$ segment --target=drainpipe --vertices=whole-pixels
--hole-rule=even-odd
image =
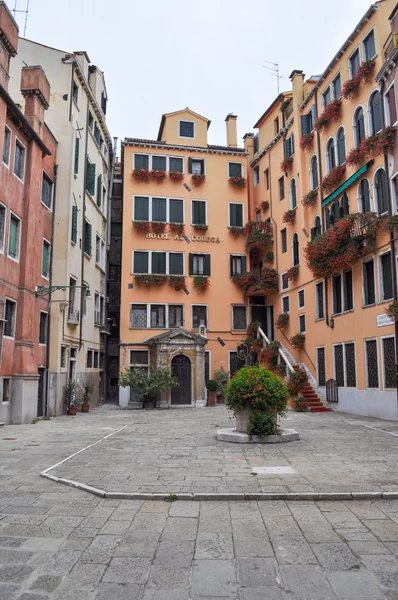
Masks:
[[[45,405],[44,415],[48,416],[49,383],[49,366],[50,358],[51,318],[51,312],[52,306],[51,293],[49,297],[48,308],[47,333],[46,360],[46,382]],[[49,281],[50,288],[52,285],[54,246],[55,213],[56,207],[57,178],[58,165],[54,164],[54,180],[52,214],[52,221],[51,246]]]
[[[89,99],[87,95],[87,105],[85,129],[85,146],[84,159],[83,186],[83,197],[82,220],[82,237],[81,260],[81,284],[83,287],[84,275],[84,264],[85,256],[84,258],[85,240],[85,222],[86,200],[86,184],[87,172],[88,130],[89,108]],[[83,319],[83,306],[85,289],[81,287],[80,309],[79,320],[79,351],[82,347],[83,327],[82,321]]]
[[[394,231],[390,231],[390,242],[391,260],[392,270],[393,292],[393,299],[396,303],[398,297],[397,290],[397,264],[395,250],[395,242]],[[397,398],[397,408],[398,406],[398,321],[395,321],[395,358],[396,376]],[[384,80],[380,80],[381,105],[383,126],[385,126],[385,109],[383,100],[384,84]],[[388,209],[389,216],[393,216],[393,211],[390,184],[387,185]],[[384,153],[384,166],[386,175],[388,182],[390,181],[388,159],[387,153]]]

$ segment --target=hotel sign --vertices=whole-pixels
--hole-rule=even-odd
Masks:
[[[377,327],[380,327],[392,325],[394,324],[394,320],[390,318],[387,314],[380,314],[378,315],[377,316]]]
[[[172,239],[176,241],[190,240],[194,242],[220,243],[224,241],[218,237],[210,236],[195,235],[189,236],[175,234],[177,235],[170,237],[169,233],[163,233],[159,234],[153,233],[146,233],[146,239],[155,239],[168,240]]]

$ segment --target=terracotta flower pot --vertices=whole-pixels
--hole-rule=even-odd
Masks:
[[[75,416],[77,413],[78,408],[74,406],[67,408],[67,414],[71,416]]]
[[[82,412],[84,413],[88,413],[89,411],[90,405],[88,404],[82,404],[81,409]]]

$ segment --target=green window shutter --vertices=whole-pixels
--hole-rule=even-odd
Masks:
[[[242,256],[241,262],[242,268],[241,270],[243,275],[244,274],[246,273],[246,256]]]
[[[78,212],[77,208],[74,204],[72,207],[72,220],[71,237],[71,241],[74,243],[78,242],[77,241],[77,218]]]
[[[189,274],[192,275],[193,275],[193,254],[191,253],[189,253]]]
[[[192,158],[188,158],[188,173],[191,174],[192,174]]]
[[[89,256],[91,256],[92,247],[92,243],[91,239],[92,235],[92,226],[89,222],[85,222],[85,226],[84,245],[84,252]]]
[[[310,115],[302,115],[301,118],[301,126],[302,134],[303,136],[307,134],[311,133],[311,128]]]
[[[148,273],[148,252],[143,252],[137,251],[135,252],[134,253],[134,262],[133,269],[134,273],[139,274]]]
[[[211,272],[210,271],[210,254],[206,254],[208,255],[204,255],[204,275],[206,276],[210,276]]]
[[[152,221],[159,222],[166,222],[166,198],[152,198]]]
[[[94,163],[89,163],[87,160],[86,186],[86,189],[91,196],[94,196],[95,192],[95,175],[96,167]]]
[[[76,138],[75,143],[75,148],[74,167],[74,173],[77,174],[79,169],[79,153],[80,139],[78,138]]]
[[[203,160],[205,159],[201,160],[201,175],[205,175],[205,160]]]
[[[136,196],[134,200],[134,220],[141,221],[149,221],[149,197],[140,197]]]
[[[201,225],[205,225],[206,223],[206,205],[204,201],[200,201],[197,203],[198,209],[198,219],[197,223]]]
[[[233,272],[233,260],[234,258],[231,254],[230,256],[230,277],[232,277],[234,273]]]
[[[172,275],[183,275],[183,254],[175,253],[170,253],[169,256],[169,274]]]
[[[100,174],[97,179],[97,206],[100,207],[101,207],[102,201],[102,175]]]
[[[16,258],[17,256],[17,224],[15,220],[11,219],[10,223],[9,240],[9,247],[8,253],[12,258]]]
[[[164,252],[153,252],[152,255],[152,274],[166,274],[166,253]]]
[[[47,270],[48,264],[48,252],[49,248],[48,248],[47,244],[43,243],[42,258],[42,275],[47,276],[48,274]]]
[[[198,218],[198,203],[197,201],[193,201],[192,204],[192,222],[193,224],[197,224],[199,223]]]
[[[183,200],[175,199],[170,199],[170,222],[175,223],[183,223]]]

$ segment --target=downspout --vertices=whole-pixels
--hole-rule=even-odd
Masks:
[[[84,160],[83,183],[83,197],[82,220],[82,236],[81,259],[81,286],[83,286],[84,278],[84,264],[85,256],[84,258],[85,240],[85,222],[86,200],[86,186],[88,154],[87,156],[88,148],[88,130],[89,108],[89,99],[87,95],[87,105],[85,129],[85,145]],[[86,291],[83,287],[81,287],[80,302],[79,327],[79,350],[82,348],[82,342],[83,332],[82,330],[84,295]]]
[[[278,241],[277,228],[277,224],[272,215],[272,196],[271,173],[271,165],[270,152],[268,152],[269,161],[268,164],[269,164],[268,169],[269,175],[268,179],[269,183],[270,203],[270,218],[273,223],[274,223],[275,227],[275,250],[274,254],[275,262],[275,269],[278,273]]]
[[[395,250],[395,243],[394,230],[390,230],[390,246],[392,270],[393,292],[393,299],[395,303],[398,297],[397,290],[397,264]],[[393,215],[393,211],[391,193],[388,159],[387,153],[384,153],[384,166],[386,175],[388,182],[387,188],[388,204],[389,217]],[[395,320],[395,358],[396,376],[397,398],[397,407],[398,405],[398,321]],[[385,109],[383,100],[384,84],[384,80],[380,80],[381,105],[383,126],[385,126]]]
[[[46,362],[46,369],[47,373],[46,381],[45,408],[44,412],[45,416],[48,416],[48,410],[49,388],[50,388],[49,381],[49,368],[50,356],[51,322],[51,312],[52,306],[51,293],[49,297],[48,308],[47,331]],[[53,263],[54,249],[54,241],[55,219],[56,202],[57,182],[57,177],[58,165],[54,164],[54,185],[52,209],[52,218],[51,245],[50,263],[49,282],[49,286],[52,286]]]

